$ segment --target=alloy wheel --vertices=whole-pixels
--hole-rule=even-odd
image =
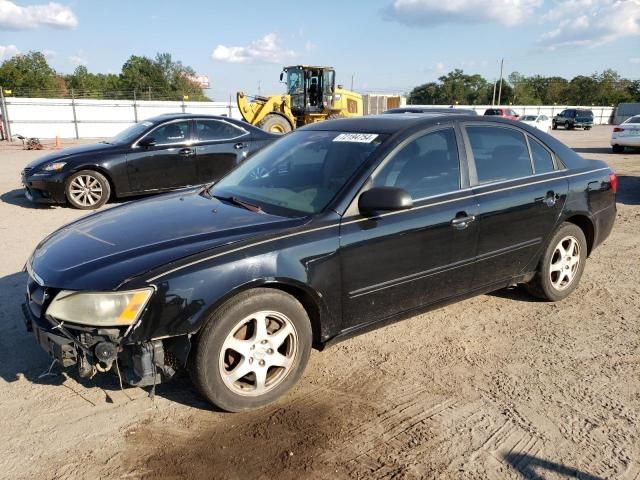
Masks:
[[[84,175],[79,175],[72,180],[69,189],[69,193],[76,204],[87,207],[95,205],[101,200],[103,193],[103,189],[99,180],[93,176],[88,174],[82,174]]]
[[[224,341],[220,354],[218,365],[220,374],[225,385],[234,393],[245,396],[257,396],[265,394],[283,382],[293,366],[298,348],[298,335],[294,324],[284,314],[273,311],[259,311],[243,319],[236,324]]]
[[[550,279],[553,286],[556,290],[563,290],[571,285],[576,275],[581,259],[580,245],[576,238],[572,236],[567,236],[560,240],[555,248],[551,259],[551,263],[549,271]]]

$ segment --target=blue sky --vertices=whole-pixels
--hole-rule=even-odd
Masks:
[[[336,67],[338,82],[350,87],[352,74],[356,91],[402,92],[457,68],[492,79],[497,76],[499,59],[505,57],[505,71],[571,77],[611,68],[630,78],[640,78],[640,0],[368,0],[304,2],[300,1],[167,1],[163,0],[109,1],[74,0],[49,3],[41,0],[0,0],[0,57],[7,58],[16,53],[38,50],[46,53],[52,66],[59,72],[69,73],[79,64],[85,64],[91,72],[118,72],[130,54],[154,56],[156,52],[168,52],[211,80],[210,96],[217,100],[227,100],[237,89],[257,94],[259,80],[263,94],[280,92],[278,77],[282,65],[301,63],[327,64]]]

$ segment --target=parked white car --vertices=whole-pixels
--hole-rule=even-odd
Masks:
[[[625,147],[631,147],[640,148],[640,114],[629,118],[618,126],[614,127],[610,143],[612,147],[613,152],[618,153],[624,152]]]
[[[524,115],[518,119],[528,125],[541,130],[548,133],[552,127],[552,118],[542,114],[538,115],[532,114],[530,115]]]

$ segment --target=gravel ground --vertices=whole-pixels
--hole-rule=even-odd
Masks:
[[[115,380],[103,377],[95,383],[79,379],[74,371],[47,370],[50,362],[23,328],[20,310],[25,282],[22,266],[37,243],[47,234],[84,213],[64,207],[34,208],[23,199],[18,174],[25,164],[42,153],[0,146],[0,381],[0,477],[13,479],[96,478],[389,478],[402,479],[425,478],[611,478],[640,479],[640,313],[640,152],[610,155],[608,145],[611,127],[598,127],[591,131],[559,131],[554,134],[586,157],[607,160],[620,176],[617,223],[611,237],[590,257],[580,287],[566,301],[556,304],[538,302],[517,288],[481,296],[375,331],[313,355],[300,384],[278,404],[250,414],[229,414],[212,411],[184,379],[158,387],[154,399],[144,389],[128,388],[122,391]]]

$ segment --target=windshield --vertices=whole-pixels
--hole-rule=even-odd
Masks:
[[[520,119],[523,121],[535,121],[537,118],[537,116],[533,115],[527,115],[523,117]]]
[[[214,190],[215,195],[228,197],[234,196],[260,207],[266,211],[291,216],[297,216],[318,213],[326,207],[357,170],[388,136],[387,135],[371,134],[345,133],[332,131],[296,131],[278,140],[249,159],[216,184]]]
[[[123,144],[128,144],[134,141],[144,132],[150,127],[153,126],[153,123],[148,121],[143,121],[133,125],[122,131],[112,138],[109,143],[122,145]]]

